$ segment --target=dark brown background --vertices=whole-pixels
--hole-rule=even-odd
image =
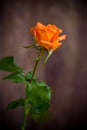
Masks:
[[[36,22],[39,21],[46,25],[47,23],[55,24],[59,27],[63,29],[63,33],[67,35],[67,39],[63,43],[59,51],[54,52],[50,59],[49,59],[47,63],[43,68],[42,64],[39,65],[39,69],[37,73],[38,77],[42,80],[45,80],[53,89],[51,102],[50,109],[51,117],[49,121],[43,124],[36,124],[29,116],[27,123],[27,130],[46,130],[51,129],[56,130],[60,130],[80,128],[84,129],[87,124],[87,17],[86,4],[84,1],[68,0],[28,0],[30,1],[24,0],[15,0],[11,1],[7,0],[0,3],[0,58],[10,55],[14,56],[16,60],[18,65],[24,68],[26,72],[33,69],[34,61],[35,57],[37,56],[36,52],[31,50],[27,50],[22,47],[25,45],[31,44],[33,43],[30,31],[28,30],[33,26],[35,26]],[[20,97],[24,97],[24,89],[22,84],[15,84],[10,81],[3,81],[2,78],[8,73],[0,72],[0,130],[4,129],[15,130],[19,130],[22,121],[23,115],[23,109],[20,107],[12,111],[8,112],[6,111],[6,107],[9,102],[16,99]]]

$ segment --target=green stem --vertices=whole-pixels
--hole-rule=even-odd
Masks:
[[[25,130],[27,117],[29,112],[28,102],[27,95],[27,85],[26,88],[26,94],[25,101],[24,112],[24,116],[22,125],[21,130]]]
[[[27,85],[26,88],[26,94],[25,101],[24,112],[24,116],[22,125],[21,130],[25,130],[27,118],[29,111],[28,103],[27,92]],[[37,69],[38,64],[42,57],[45,52],[45,49],[41,49],[39,54],[36,60],[36,61],[33,72],[31,80],[31,84],[32,82],[34,77]]]
[[[41,50],[40,51],[40,52],[36,60],[36,61],[33,72],[32,76],[31,81],[32,82],[36,72],[38,65],[38,64],[42,57],[45,52],[45,50],[43,49]]]

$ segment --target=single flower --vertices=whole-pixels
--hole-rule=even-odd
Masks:
[[[53,51],[60,47],[61,44],[63,44],[60,42],[66,38],[66,35],[59,36],[59,34],[63,31],[54,25],[50,24],[49,24],[46,26],[42,24],[39,22],[37,22],[36,26],[31,28],[32,35],[33,35],[35,40],[38,44],[38,45],[43,47],[47,49],[49,51]]]

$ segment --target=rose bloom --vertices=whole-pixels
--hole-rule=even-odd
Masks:
[[[36,26],[31,28],[31,32],[34,37],[36,41],[37,43],[38,41],[39,46],[41,46],[47,49],[48,50],[54,51],[55,49],[59,48],[62,43],[60,41],[64,40],[66,37],[66,35],[59,36],[59,34],[63,31],[54,25],[49,24],[46,26],[42,24],[39,22],[37,22]]]

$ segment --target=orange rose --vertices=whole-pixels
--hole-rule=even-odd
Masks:
[[[33,35],[34,36],[36,41],[37,41],[39,45],[47,49],[47,50],[51,50],[52,51],[60,47],[61,43],[60,41],[64,40],[66,37],[66,35],[59,36],[59,35],[62,31],[62,30],[58,28],[54,25],[49,24],[46,26],[42,24],[39,22],[37,22],[36,26],[31,28],[31,31]]]

